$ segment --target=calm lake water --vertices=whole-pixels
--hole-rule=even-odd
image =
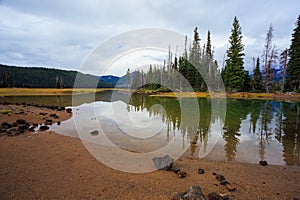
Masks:
[[[73,117],[59,126],[54,124],[51,129],[61,134],[73,136],[101,144],[103,137],[98,133],[103,133],[113,143],[121,148],[134,152],[150,152],[163,147],[177,137],[181,138],[176,148],[187,148],[185,155],[193,157],[203,157],[207,159],[257,163],[261,160],[267,160],[270,164],[285,165],[300,165],[300,102],[264,100],[248,100],[226,99],[226,115],[223,119],[212,113],[212,103],[210,99],[202,98],[197,99],[200,113],[199,118],[192,115],[186,115],[182,118],[181,102],[185,101],[189,104],[190,99],[182,99],[144,96],[138,95],[130,96],[126,93],[119,92],[111,102],[111,92],[107,91],[91,95],[78,95],[73,110]],[[68,96],[45,96],[9,97],[1,98],[0,101],[33,103],[49,105],[72,106],[72,95]],[[221,130],[215,127],[222,125]],[[186,106],[185,109],[193,109]]]

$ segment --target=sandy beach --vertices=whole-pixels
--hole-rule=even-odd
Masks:
[[[207,199],[209,193],[215,192],[223,196],[227,195],[231,199],[295,199],[300,198],[300,166],[277,166],[230,162],[210,161],[203,159],[196,159],[185,156],[175,161],[174,165],[187,173],[186,178],[179,178],[175,173],[161,170],[142,174],[136,174],[121,172],[107,167],[93,157],[85,148],[80,139],[61,135],[51,132],[33,132],[26,130],[24,133],[12,136],[2,133],[0,139],[0,199],[172,199],[174,194],[186,191],[189,186],[199,185]],[[72,115],[64,110],[26,105],[0,105],[0,110],[11,110],[11,114],[0,114],[0,124],[5,122],[12,123],[19,119],[23,119],[31,125],[35,123],[42,124],[51,119],[53,123],[67,119]],[[236,190],[230,191],[218,181],[212,173],[222,174]],[[205,169],[205,174],[198,174],[198,168]],[[59,117],[54,119],[50,114],[55,114]]]

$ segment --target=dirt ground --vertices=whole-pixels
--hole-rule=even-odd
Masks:
[[[36,133],[27,131],[23,134],[11,137],[6,135],[0,137],[0,199],[118,199],[172,199],[173,193],[185,191],[189,186],[199,185],[206,196],[213,191],[223,195],[227,194],[232,199],[300,199],[300,166],[263,166],[256,164],[200,160],[183,157],[176,161],[174,165],[187,173],[186,178],[179,178],[174,172],[156,171],[150,173],[136,174],[121,172],[107,167],[93,157],[85,148],[79,139],[61,135],[51,132]],[[0,124],[4,122],[11,123],[21,118],[31,123],[44,123],[45,119],[41,112],[47,113],[46,118],[51,113],[55,113],[59,116],[58,120],[64,120],[71,116],[65,111],[58,111],[45,108],[39,108],[32,106],[0,105],[0,111],[6,109],[12,110],[12,115],[0,114]],[[237,190],[229,191],[211,174],[214,172],[223,175]],[[204,168],[205,174],[198,174],[198,168]],[[20,110],[24,110],[24,114],[17,114]]]

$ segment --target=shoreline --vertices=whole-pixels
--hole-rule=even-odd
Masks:
[[[44,95],[42,96],[53,95],[63,95],[82,94],[86,94],[98,92],[109,91],[116,91],[133,92],[140,95],[146,95],[162,97],[171,97],[176,98],[174,97],[185,98],[193,97],[204,98],[223,98],[242,99],[246,99],[277,100],[287,100],[300,101],[300,94],[288,93],[253,93],[247,92],[225,93],[220,93],[198,92],[163,92],[155,90],[142,90],[134,91],[124,88],[75,88],[76,89],[70,88],[61,89],[49,88],[0,88],[0,97],[19,96],[37,96]]]
[[[183,156],[175,162],[174,166],[187,173],[186,178],[180,178],[172,172],[164,171],[155,171],[143,174],[134,174],[117,171],[106,166],[92,156],[85,148],[80,139],[61,135],[54,132],[45,132],[35,133],[27,131],[17,136],[10,137],[6,135],[0,137],[0,184],[0,196],[4,199],[31,199],[35,198],[42,199],[125,199],[172,199],[174,194],[186,191],[187,188],[193,185],[199,185],[206,197],[213,192],[224,195],[228,195],[231,199],[287,199],[300,198],[300,166],[282,166],[274,165],[262,166],[256,164],[206,160]],[[60,117],[56,120],[67,120],[71,115],[65,111],[59,111],[43,107],[37,107],[25,105],[1,105],[1,110],[9,108],[13,110],[10,116],[6,114],[1,114],[0,123],[7,122],[11,123],[20,118],[24,119],[29,123],[45,123],[45,116],[39,113],[48,113],[46,117],[55,113]],[[212,172],[221,174],[235,187],[236,191],[230,191],[212,176]],[[204,168],[205,174],[198,174],[198,168]],[[20,110],[24,110],[24,114],[17,114]]]

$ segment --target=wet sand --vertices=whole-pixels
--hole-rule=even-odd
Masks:
[[[212,192],[229,195],[231,199],[287,199],[300,198],[300,166],[262,166],[255,164],[203,160],[183,157],[176,161],[174,165],[187,173],[186,177],[180,179],[174,172],[156,171],[150,173],[136,174],[121,172],[107,167],[93,157],[85,148],[81,141],[77,138],[59,135],[53,132],[32,133],[28,131],[23,134],[11,137],[5,135],[0,137],[0,199],[172,199],[173,193],[185,191],[190,185],[199,185],[206,196]],[[61,121],[67,119],[71,115],[65,111],[55,111],[45,108],[39,108],[31,106],[0,105],[0,110],[9,109],[13,111],[11,116],[0,114],[0,123],[7,122],[11,123],[21,118],[31,123],[44,123],[45,116],[40,115],[41,112],[56,113]],[[221,174],[237,189],[231,192],[221,185],[212,174],[213,172]],[[205,174],[198,174],[198,167],[205,170]],[[23,108],[24,114],[16,114],[14,114]]]

